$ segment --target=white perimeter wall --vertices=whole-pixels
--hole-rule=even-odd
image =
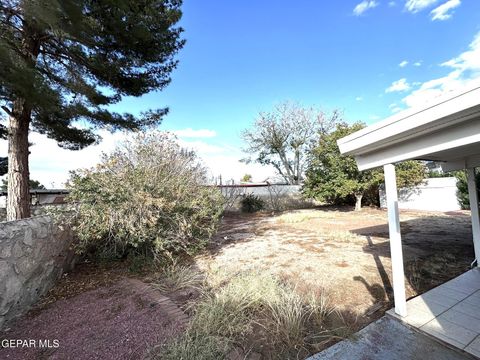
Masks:
[[[425,182],[412,189],[399,189],[399,208],[402,209],[418,210],[435,211],[453,211],[460,210],[461,206],[458,202],[456,192],[457,194],[456,177],[449,177],[447,178],[434,178],[426,179]],[[386,198],[384,188],[380,188],[379,194],[380,196],[380,204],[382,208],[386,207]]]

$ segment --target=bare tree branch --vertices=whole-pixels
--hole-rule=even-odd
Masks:
[[[244,131],[241,136],[247,144],[246,152],[250,154],[257,154],[256,162],[266,165],[273,165],[279,174],[290,184],[298,184],[302,181],[307,160],[306,153],[321,134],[330,132],[340,120],[341,112],[337,109],[329,116],[319,109],[302,107],[298,103],[284,102],[279,104],[270,112],[261,112],[251,128]]]

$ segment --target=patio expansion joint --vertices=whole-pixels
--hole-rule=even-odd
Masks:
[[[480,334],[478,334],[475,338],[470,341],[464,348],[465,349],[469,346],[476,340],[479,338],[480,338]]]
[[[438,337],[431,333],[435,333],[438,334],[443,337],[447,338],[456,343],[460,345],[461,345],[460,349],[463,350],[473,341],[480,335],[475,336],[471,341],[466,344],[462,343],[462,342],[447,335],[448,334],[441,333],[435,330],[430,330],[430,332],[422,328],[424,327],[430,323],[438,319],[437,318],[437,317],[430,321],[420,327],[417,327],[418,330],[425,334],[429,334],[429,335],[441,340],[442,339]],[[463,329],[467,331],[472,332],[472,331],[468,329],[461,325],[457,324],[445,319],[442,321],[447,322]]]
[[[465,350],[468,345],[463,348],[458,347],[453,344],[446,341],[445,340],[423,330],[419,327],[414,326],[408,323],[403,321],[399,318],[395,316],[389,315],[392,318],[398,321],[399,320],[405,326],[413,331],[423,335],[448,348],[460,354],[462,354],[473,360],[478,359],[476,356]],[[441,335],[450,339],[450,338],[442,334]],[[453,339],[452,340],[459,343]]]
[[[431,320],[420,326],[413,325],[406,321],[401,317],[395,314],[387,314],[394,318],[401,321],[402,323],[407,325],[411,328],[429,336],[437,339],[437,341],[440,340],[433,335],[422,329],[425,326],[450,310],[451,310],[457,305],[464,301],[478,292],[480,292],[480,290],[476,290],[462,300],[460,300],[456,303],[450,306],[435,301],[435,299],[429,301],[439,305],[446,306],[448,307],[439,313]],[[476,338],[480,336],[479,334],[467,344],[462,346],[461,350],[463,350],[471,344]],[[449,322],[466,330],[471,331],[463,326],[452,322],[447,320],[443,320]],[[452,340],[458,343],[458,341],[444,334],[441,335]],[[425,294],[419,295],[421,296]],[[446,342],[440,341],[444,343]],[[429,292],[425,293],[426,294]]]
[[[443,307],[448,307],[444,310],[439,312],[438,315],[433,315],[435,316],[434,319],[430,320],[430,321],[423,325],[422,326],[426,325],[427,324],[431,321],[432,321],[440,316],[446,312],[450,310],[454,307],[459,303],[462,301],[460,301],[457,303],[450,306],[446,305],[443,303],[438,302],[434,300],[428,300],[434,303]],[[427,306],[429,305],[427,304],[426,304]],[[420,295],[421,296],[424,294]]]
[[[454,307],[463,302],[475,294],[480,291],[480,290],[476,290],[468,296],[464,298],[465,299],[459,301],[445,310],[436,315],[435,318],[429,321],[421,326],[417,327],[416,328],[424,333],[428,333],[422,328],[425,326],[439,318],[440,316],[453,309]],[[446,321],[464,329],[468,331],[473,331],[459,324],[451,322],[451,321],[445,319],[442,321]],[[480,334],[476,335],[472,340],[462,347],[462,350],[466,349],[474,340],[480,336]],[[442,335],[454,341],[458,342],[458,340],[454,339],[447,335],[443,334]],[[439,303],[433,300],[431,301],[438,304],[440,304]],[[416,326],[411,325],[414,327]]]

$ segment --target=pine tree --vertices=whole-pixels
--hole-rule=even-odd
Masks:
[[[28,190],[29,169],[28,162],[28,133],[31,129],[58,141],[59,146],[70,149],[80,149],[100,140],[94,130],[101,128],[110,130],[125,129],[136,130],[158,123],[167,112],[167,108],[148,110],[138,116],[113,112],[108,106],[119,102],[123,96],[138,96],[154,90],[162,90],[170,81],[170,74],[177,64],[174,57],[185,42],[181,38],[182,29],[176,25],[181,17],[181,0],[1,0],[0,5],[0,106],[4,112],[2,121],[9,124],[0,126],[0,135],[7,133],[9,152],[7,216],[9,220],[29,217]]]

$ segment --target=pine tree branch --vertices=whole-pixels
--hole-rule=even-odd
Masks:
[[[9,116],[13,117],[13,112],[5,106],[1,106],[1,109],[5,111]]]

